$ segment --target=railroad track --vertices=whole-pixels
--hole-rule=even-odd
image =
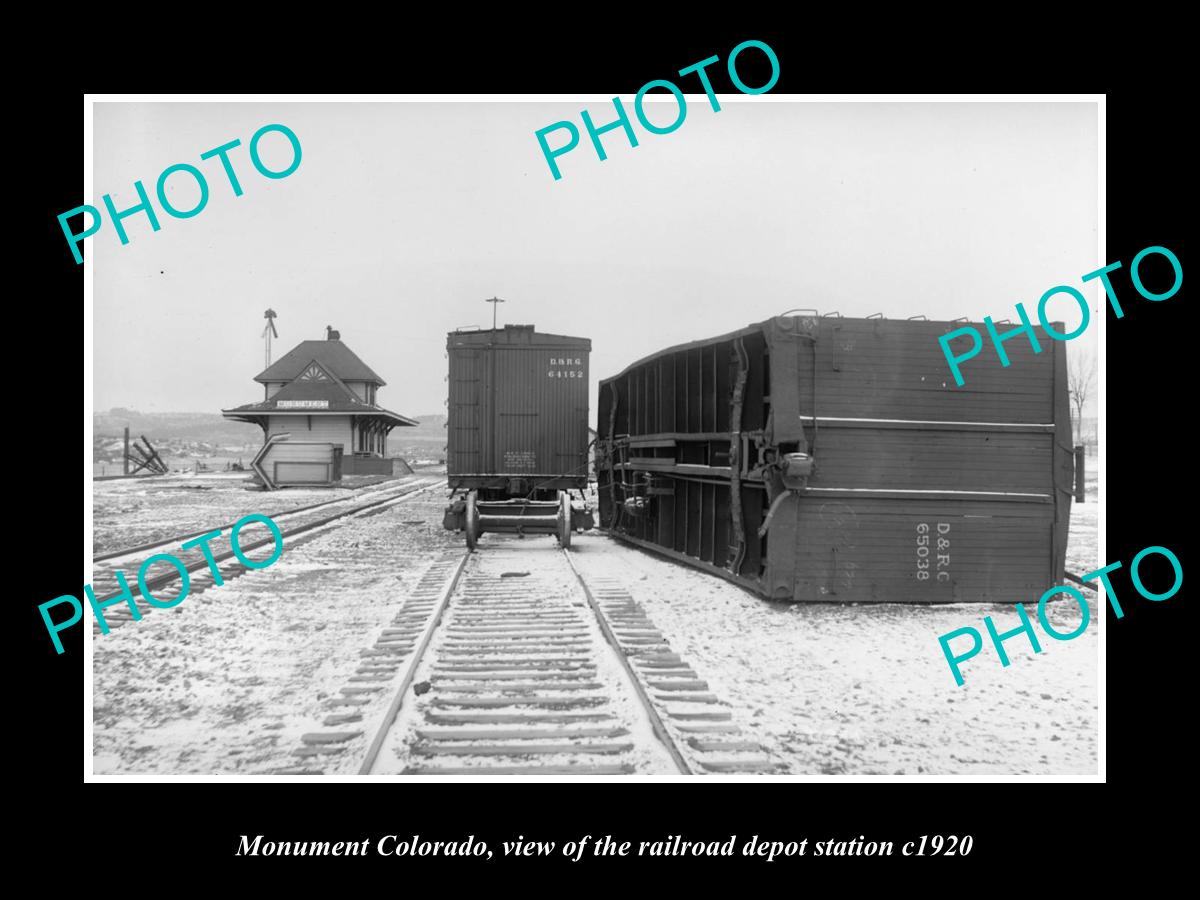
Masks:
[[[140,559],[150,552],[164,552],[179,545],[185,541],[203,535],[217,528],[223,531],[230,529],[236,520],[223,524],[139,545],[93,555],[93,564],[97,563],[136,556]],[[317,509],[358,500],[378,497],[381,493],[395,491],[398,485],[386,485],[382,488],[372,486],[358,491],[350,495],[323,501],[279,512],[271,517],[276,520],[284,519]]]
[[[671,647],[616,579],[584,581],[566,553],[548,542],[511,540],[492,541],[483,553],[447,555],[435,563],[373,645],[362,651],[362,663],[340,695],[327,701],[326,731],[305,733],[294,753],[300,764],[273,770],[285,774],[347,773],[464,776],[684,774],[773,771],[774,765],[757,743],[743,739],[731,712]]]
[[[419,479],[277,513],[270,516],[280,527],[285,547],[290,548],[350,519],[377,514],[412,497],[440,486],[441,480],[434,478]],[[142,561],[157,553],[167,553],[183,561],[189,574],[189,598],[213,585],[211,569],[198,547],[187,551],[180,550],[180,543],[208,532],[194,532],[162,541],[110,553],[98,558],[100,565],[94,565],[91,586],[100,603],[122,596],[115,576],[118,570],[124,572],[133,592],[137,594],[136,573]],[[249,570],[236,557],[229,543],[229,532],[232,522],[208,530],[221,529],[222,536],[209,543],[223,580],[228,581]],[[166,573],[146,578],[146,588],[156,593],[180,579],[175,567],[163,565]],[[239,542],[242,550],[248,557],[257,549],[274,545],[272,536],[255,540],[248,537],[250,527],[266,532],[264,526],[249,526]],[[126,604],[119,604],[104,610],[110,629],[132,620],[132,614]],[[138,604],[143,615],[153,608],[148,604]],[[93,633],[100,633],[99,622],[93,621]]]

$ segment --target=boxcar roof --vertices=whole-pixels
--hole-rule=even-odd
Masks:
[[[496,329],[458,330],[447,333],[447,347],[484,346],[495,344],[505,344],[515,346],[527,346],[558,347],[590,350],[592,341],[588,338],[537,332],[534,325],[506,325]]]

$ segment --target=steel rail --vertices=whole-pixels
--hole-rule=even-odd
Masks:
[[[101,554],[92,556],[93,563],[114,559],[174,544],[180,544],[189,539],[209,533],[214,529],[206,529]],[[273,520],[338,503],[347,503],[371,494],[389,490],[385,488],[376,491],[368,490],[372,485],[362,489],[364,493],[350,495],[281,511],[272,515]],[[216,530],[224,530],[235,525],[237,520],[218,526]]]
[[[572,561],[568,550],[561,551],[584,593],[605,638],[614,651],[650,721],[654,734],[665,747],[679,771],[687,776],[694,774],[674,740],[670,735],[641,682],[629,662],[598,603],[582,575]]]
[[[293,528],[289,531],[281,532],[281,541],[327,525],[339,519],[348,518],[390,503],[395,503],[439,486],[441,482],[435,482],[404,492],[381,498]],[[173,571],[145,580],[144,587],[146,591],[167,585],[181,577],[178,570]],[[274,542],[273,536],[240,547],[243,555],[247,552]],[[206,559],[183,567],[188,574],[210,568],[210,562]],[[212,556],[212,565],[229,559],[235,556],[235,552],[231,549]],[[101,603],[124,596],[124,592],[118,591],[98,598],[97,603]],[[145,595],[140,589],[139,594]]]
[[[448,581],[434,609],[425,625],[420,640],[408,658],[401,681],[368,748],[358,772],[359,775],[370,775],[385,741],[402,707],[405,694],[411,684],[417,668],[445,611],[449,600],[457,586],[471,554],[471,550],[465,550],[453,575]]]

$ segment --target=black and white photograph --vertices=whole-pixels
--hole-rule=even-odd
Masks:
[[[93,97],[85,205],[59,223],[88,285],[89,591],[42,610],[48,646],[71,628],[86,632],[87,780],[612,780],[617,781],[1102,780],[1104,587],[1103,358],[1105,315],[1102,97],[805,97],[762,89],[762,79],[706,91],[694,72],[640,95]],[[1140,264],[1147,291],[1167,291],[1174,257],[1150,255]]]

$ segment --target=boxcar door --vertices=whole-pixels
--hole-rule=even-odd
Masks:
[[[450,356],[447,442],[448,446],[447,463],[449,475],[472,475],[486,471],[482,460],[482,408],[486,352],[463,349],[456,349]]]
[[[542,443],[548,437],[543,434],[540,412],[541,388],[539,351],[529,347],[506,346],[500,349],[496,357],[495,420],[494,426],[496,438],[494,454],[495,470],[508,476],[525,477],[544,474],[545,452]]]

